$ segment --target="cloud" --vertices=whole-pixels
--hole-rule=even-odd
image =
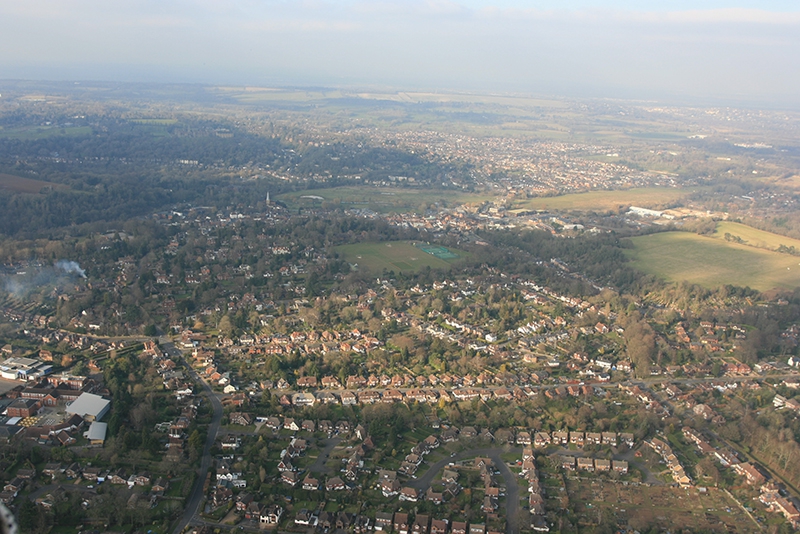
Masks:
[[[241,27],[244,31],[270,31],[282,33],[301,32],[352,32],[363,29],[363,24],[357,22],[347,21],[323,20],[282,19],[280,20],[261,20],[244,22]]]

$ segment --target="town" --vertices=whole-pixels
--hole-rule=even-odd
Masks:
[[[0,103],[0,131],[19,136],[0,146],[2,205],[0,252],[0,467],[4,483],[0,497],[24,532],[210,533],[248,531],[432,534],[520,534],[538,532],[790,532],[799,528],[800,380],[797,195],[782,181],[759,181],[760,173],[789,173],[794,162],[779,142],[786,134],[783,113],[570,102],[544,119],[565,124],[557,137],[498,135],[471,121],[433,122],[412,130],[384,124],[386,102],[352,117],[329,111],[337,107],[264,108],[229,102],[170,103],[152,96],[143,115],[138,94],[109,102],[72,97],[49,101],[30,97],[22,86]],[[672,128],[673,137],[592,137],[586,133],[621,116],[635,116],[640,128]],[[747,137],[752,124],[765,125],[766,139]],[[34,218],[45,203],[51,216]],[[730,137],[713,138],[724,124]]]

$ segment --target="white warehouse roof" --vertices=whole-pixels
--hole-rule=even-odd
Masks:
[[[109,410],[111,402],[98,395],[87,393],[82,393],[79,397],[66,408],[67,413],[72,414],[76,414],[86,419],[100,420]]]
[[[91,423],[89,430],[85,434],[88,440],[93,441],[105,441],[107,430],[107,423],[97,422],[96,421]]]

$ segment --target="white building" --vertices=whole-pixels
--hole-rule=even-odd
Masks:
[[[77,399],[67,406],[66,410],[68,414],[76,414],[88,421],[100,421],[110,409],[111,402],[98,395],[87,393],[82,393]]]

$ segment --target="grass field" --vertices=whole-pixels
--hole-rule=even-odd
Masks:
[[[409,272],[415,271],[426,266],[433,268],[448,269],[452,263],[466,256],[466,252],[453,249],[444,249],[444,247],[421,245],[431,249],[429,253],[409,242],[396,241],[394,242],[368,243],[361,243],[336,247],[336,251],[348,262],[375,273],[380,273],[384,270],[398,272],[402,271]]]
[[[720,239],[724,239],[724,235],[728,233],[734,236],[740,237],[744,242],[748,246],[770,250],[777,250],[782,245],[800,250],[800,240],[757,229],[743,224],[727,221],[718,223],[714,236]]]
[[[666,232],[632,238],[635,248],[627,252],[634,267],[669,281],[687,281],[707,287],[715,287],[726,284],[750,287],[762,291],[778,288],[792,288],[800,286],[800,258],[746,245],[724,241],[721,237],[703,236],[686,232]]]
[[[16,192],[39,194],[44,188],[49,187],[55,189],[68,189],[64,185],[5,174],[0,174],[0,190],[10,190]]]
[[[177,119],[153,118],[147,119],[131,119],[131,122],[138,124],[162,125],[172,125],[177,123],[178,121]]]
[[[92,128],[88,126],[58,127],[57,126],[25,126],[27,127],[9,128],[0,128],[0,138],[8,138],[26,140],[32,140],[46,138],[56,136],[68,136],[87,135],[92,133]]]
[[[363,187],[347,187],[302,190],[281,195],[277,198],[286,203],[290,208],[319,206],[323,202],[328,202],[343,208],[364,208],[379,212],[406,211],[418,211],[422,204],[429,204],[437,202],[444,202],[448,204],[478,203],[495,198],[488,194],[484,195],[438,190],[380,187],[367,186]],[[319,197],[323,199],[307,198],[302,197]]]
[[[669,188],[655,188],[639,188],[615,191],[599,191],[571,194],[552,197],[542,197],[526,200],[515,204],[514,209],[584,210],[601,211],[617,210],[621,207],[625,207],[633,205],[648,208],[662,206],[669,204],[687,196],[691,191]]]

